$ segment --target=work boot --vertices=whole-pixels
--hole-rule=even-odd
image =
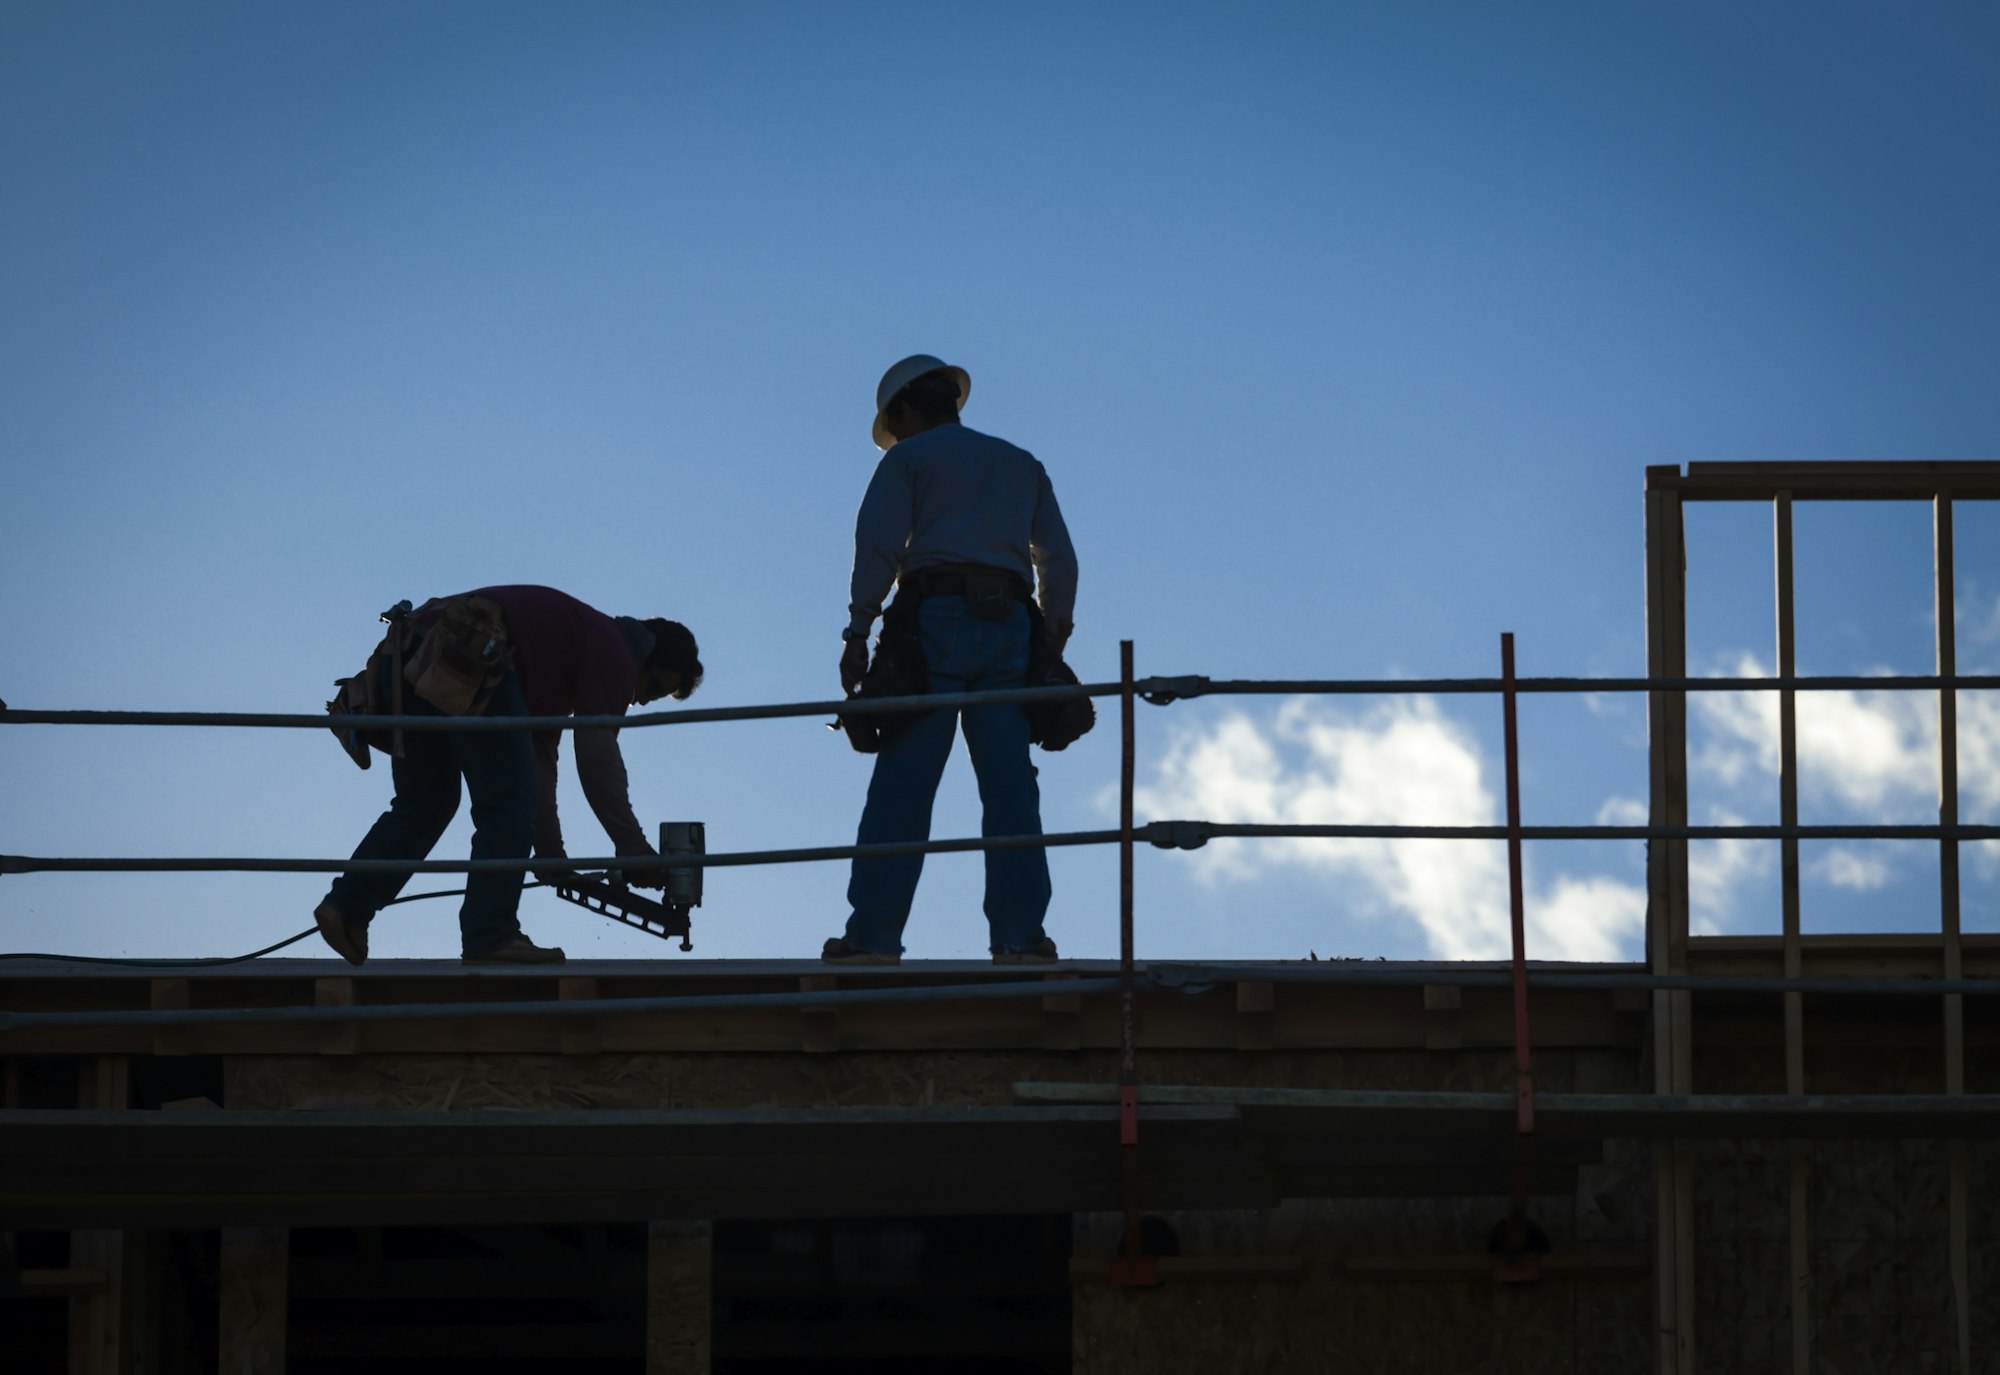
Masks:
[[[995,950],[991,956],[995,964],[1036,964],[1056,962],[1060,958],[1054,941],[1046,936],[1036,945],[1024,950]]]
[[[319,932],[330,947],[345,960],[355,966],[363,965],[367,958],[368,945],[367,924],[348,917],[328,898],[316,907],[314,915]]]
[[[510,940],[495,948],[479,954],[464,954],[461,959],[463,964],[522,965],[559,964],[565,962],[565,954],[561,948],[536,946],[524,933],[518,933]]]
[[[837,937],[826,940],[821,957],[823,962],[838,964],[863,965],[899,965],[901,958],[900,952],[875,952],[863,950],[850,944],[845,938]]]

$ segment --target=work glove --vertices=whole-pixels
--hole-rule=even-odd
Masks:
[[[662,868],[627,868],[622,871],[628,888],[663,890],[666,883],[666,870]],[[633,856],[637,858],[654,858],[651,851],[642,856]]]
[[[574,871],[534,868],[530,871],[534,880],[544,884],[553,885],[574,880]],[[552,854],[538,854],[535,859],[567,859],[566,853],[557,852]]]
[[[1051,622],[1044,625],[1041,636],[1043,656],[1051,663],[1061,660],[1064,650],[1073,630],[1073,626],[1066,624],[1059,625]]]
[[[868,670],[868,651],[865,639],[851,639],[844,643],[839,668],[841,685],[846,696],[852,696],[859,692]]]

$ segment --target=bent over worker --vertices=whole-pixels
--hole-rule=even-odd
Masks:
[[[1018,688],[1028,684],[1034,620],[1028,604],[1039,588],[1042,649],[1055,659],[1070,634],[1077,579],[1075,553],[1048,476],[1033,454],[965,426],[958,419],[971,387],[967,371],[922,353],[896,362],[878,383],[873,438],[883,454],[857,517],[849,620],[839,669],[845,691],[858,692],[868,671],[867,638],[892,584],[899,590],[884,620],[884,644],[898,629],[913,637],[930,694]],[[884,734],[856,839],[860,845],[928,839],[934,798],[961,717],[983,807],[983,836],[1041,835],[1038,786],[1029,755],[1030,722],[1021,704],[997,703],[923,713]],[[846,931],[826,944],[821,957],[831,963],[897,963],[923,859],[915,856],[857,858],[852,865]],[[1045,851],[1038,847],[986,851],[985,913],[995,962],[1042,962],[1058,956],[1042,925],[1052,893]]]
[[[609,616],[560,591],[534,585],[496,586],[428,603],[390,634],[403,636],[401,710],[410,715],[471,714],[498,716],[623,715],[628,706],[669,696],[682,701],[698,687],[703,673],[694,636],[677,621]],[[407,731],[393,763],[394,799],[354,852],[354,860],[424,859],[458,810],[461,775],[472,802],[472,859],[522,859],[566,857],[556,800],[561,730]],[[465,963],[559,963],[562,950],[535,945],[520,929],[517,910],[525,874],[515,871],[470,873],[459,918]],[[584,793],[620,857],[656,854],[629,805],[627,777],[615,729],[576,729],[576,765]],[[357,966],[366,960],[369,922],[405,887],[408,873],[345,872],[314,911],[319,931],[337,953]],[[492,660],[475,695],[451,698],[448,687],[426,693],[425,668],[439,659],[440,645],[469,625],[477,627],[470,641]],[[364,674],[362,695],[379,714],[399,698],[387,640]],[[640,886],[661,886],[658,871],[643,871],[630,880]],[[366,768],[366,748],[348,747]],[[383,749],[387,732],[369,737]]]

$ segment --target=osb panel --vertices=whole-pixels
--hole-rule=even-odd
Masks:
[[[1076,1288],[1073,1353],[1078,1375],[1183,1369],[1232,1372],[1480,1372],[1484,1375],[1577,1375],[1647,1370],[1651,1351],[1650,1286],[1645,1276],[1547,1280],[1527,1286],[1499,1285],[1486,1276],[1410,1279],[1351,1274],[1342,1267],[1347,1257],[1479,1255],[1504,1206],[1497,1200],[1293,1200],[1274,1210],[1167,1214],[1185,1255],[1297,1255],[1307,1266],[1302,1279],[1252,1283],[1182,1281],[1152,1292],[1118,1291],[1096,1283]],[[1582,1170],[1573,1200],[1536,1200],[1533,1213],[1558,1252],[1644,1251],[1650,1231],[1652,1153],[1646,1143],[1610,1143],[1605,1162]],[[1123,1219],[1115,1213],[1078,1216],[1074,1240],[1078,1255],[1112,1255],[1118,1248]],[[1621,1071],[1581,1062],[1567,1069],[1584,1082]]]
[[[1149,1291],[1116,1290],[1106,1285],[1079,1286],[1075,1294],[1073,1352],[1076,1375],[1118,1375],[1151,1370],[1270,1373],[1364,1371],[1377,1375],[1446,1371],[1504,1375],[1580,1375],[1646,1369],[1646,1286],[1642,1280],[1545,1281],[1531,1285],[1499,1285],[1486,1278],[1388,1280],[1350,1275],[1330,1266],[1314,1266],[1300,1280],[1247,1283],[1180,1282]]]
[[[2000,1242],[1990,1242],[1972,1247],[1969,1267],[1972,1304],[1971,1341],[1974,1371],[1981,1375],[2000,1375],[2000,1303],[1994,1302],[1991,1296],[2000,1293]]]
[[[849,1052],[827,1055],[693,1054],[509,1055],[475,1054],[231,1057],[226,1061],[226,1102],[235,1109],[287,1109],[317,1099],[366,1099],[384,1109],[561,1108],[683,1108],[974,1105],[1006,1104],[1017,1080],[1114,1083],[1117,1057],[1111,1052],[928,1051],[924,1052]],[[1149,1052],[1141,1061],[1143,1082],[1205,1085],[1462,1089],[1499,1090],[1512,1085],[1509,1056],[1491,1052],[1285,1052]],[[1550,1068],[1564,1073],[1565,1056],[1550,1055]]]
[[[1897,1239],[1904,1221],[1900,1204],[1904,1192],[1903,1181],[1909,1170],[1897,1142],[1884,1140],[1833,1140],[1813,1142],[1808,1190],[1810,1230],[1815,1242],[1845,1241],[1887,1243]]]
[[[1788,1251],[1785,1241],[1734,1237],[1698,1240],[1695,1257],[1695,1327],[1698,1369],[1706,1375],[1758,1375],[1790,1368],[1790,1305],[1787,1285]]]
[[[1896,1286],[1889,1245],[1849,1241],[1815,1241],[1810,1249],[1814,1369],[1832,1375],[1871,1375],[1914,1368],[1905,1360],[1916,1343],[1916,1333],[1905,1334],[1896,1305]],[[1935,1337],[1926,1336],[1922,1345],[1931,1347]]]

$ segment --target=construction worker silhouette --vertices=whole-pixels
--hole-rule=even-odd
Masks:
[[[868,634],[878,614],[885,621],[876,661],[901,657],[923,680],[914,690],[947,694],[1027,686],[1031,661],[1057,661],[1071,630],[1077,579],[1076,557],[1047,473],[1033,454],[959,423],[971,382],[965,370],[923,353],[895,363],[878,383],[873,438],[883,453],[857,515],[849,620],[839,669],[844,690],[854,696],[869,673]],[[933,802],[961,718],[981,797],[984,836],[1041,835],[1039,792],[1030,756],[1030,714],[1016,702],[916,713],[883,732],[856,843],[928,840]],[[847,895],[852,910],[843,934],[826,942],[821,958],[832,963],[895,964],[922,867],[922,855],[855,859]],[[1051,894],[1046,852],[1038,847],[987,851],[985,903],[992,957],[998,962],[1044,962],[1058,956],[1042,925]],[[882,603],[894,584],[897,596],[885,614]]]

